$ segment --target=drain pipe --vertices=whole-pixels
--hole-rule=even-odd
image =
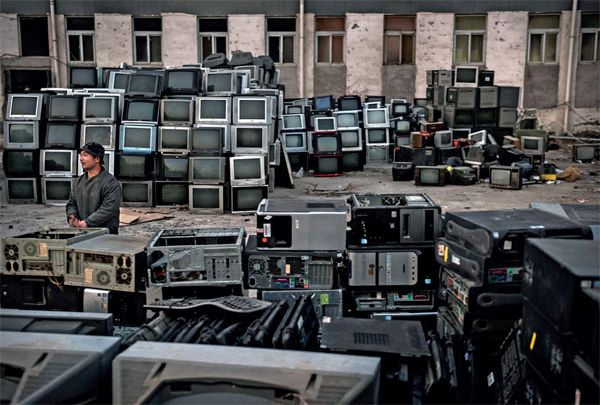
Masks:
[[[300,98],[304,98],[304,88],[305,84],[304,71],[304,0],[299,0],[299,60],[298,58],[299,94]]]
[[[577,12],[577,6],[578,0],[573,0],[572,7],[571,22],[569,44],[569,49],[567,71],[566,85],[565,98],[565,111],[563,125],[564,131],[568,133],[570,132],[568,128],[570,112],[571,92],[572,83],[573,77],[573,59],[575,36],[575,28]]]
[[[52,49],[51,54],[52,64],[52,68],[54,72],[54,77],[55,79],[53,83],[54,87],[61,87],[60,79],[60,75],[58,62],[57,41],[56,23],[55,6],[55,0],[49,0],[51,25]]]

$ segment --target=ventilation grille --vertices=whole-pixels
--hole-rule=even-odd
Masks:
[[[357,344],[367,345],[386,346],[390,346],[390,340],[388,334],[377,333],[359,332],[354,332],[354,343]]]

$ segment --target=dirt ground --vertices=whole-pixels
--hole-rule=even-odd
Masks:
[[[571,162],[571,148],[564,142],[559,150],[549,151],[546,156],[547,160],[556,164],[560,170],[575,165],[582,173],[581,179],[575,182],[558,182],[554,184],[537,184],[524,186],[522,190],[508,190],[492,189],[487,182],[469,186],[416,187],[413,182],[393,182],[391,174],[391,165],[367,169],[363,172],[346,173],[342,176],[332,178],[307,175],[301,178],[295,178],[295,189],[277,188],[269,197],[276,198],[345,198],[352,193],[395,193],[416,192],[425,193],[446,211],[483,210],[514,208],[526,208],[533,202],[572,204],[592,204],[600,206],[600,162],[584,164]],[[144,208],[140,212],[160,211],[174,217],[173,218],[120,227],[120,233],[126,235],[136,235],[150,238],[157,230],[177,228],[230,227],[244,226],[249,234],[255,233],[255,219],[253,215],[201,215],[191,214],[186,209]],[[0,203],[0,237],[9,237],[46,228],[66,228],[65,207],[49,207],[42,205],[13,205]]]

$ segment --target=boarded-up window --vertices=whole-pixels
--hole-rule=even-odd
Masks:
[[[316,59],[318,63],[340,64],[344,63],[344,47],[345,25],[345,17],[317,17],[316,22],[316,36],[317,40],[316,53]]]
[[[414,64],[415,21],[415,16],[384,16],[384,62],[389,65],[398,64]]]

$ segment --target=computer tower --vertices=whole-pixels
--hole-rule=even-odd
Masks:
[[[446,105],[446,94],[448,87],[447,85],[439,85],[434,87],[433,100],[433,105],[440,107],[442,107]]]
[[[434,75],[434,83],[432,84],[439,86],[446,86],[446,87],[455,85],[454,84],[454,71],[452,70],[439,70],[437,71],[437,75],[438,76]],[[435,79],[437,76],[437,82]]]
[[[57,281],[48,277],[25,276],[11,275],[3,275],[0,280],[1,292],[1,307],[6,308],[36,310],[54,310],[79,312],[82,310],[83,295],[83,289],[79,287],[69,286],[59,286],[52,281]],[[58,282],[62,282],[62,277],[57,278]]]
[[[478,94],[478,102],[477,108],[498,108],[498,87],[494,86],[486,86],[477,88]]]
[[[451,87],[447,89],[446,98],[446,105],[450,105],[454,106],[458,108],[476,108],[477,88],[473,87],[472,88],[464,87]]]
[[[493,86],[494,84],[494,71],[492,70],[479,70],[478,73],[478,85],[479,87],[484,86]]]

